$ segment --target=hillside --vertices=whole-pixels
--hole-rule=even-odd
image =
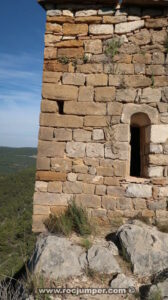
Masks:
[[[34,167],[36,162],[36,157],[37,149],[35,148],[14,148],[4,147],[0,147],[0,176],[3,175],[11,173],[14,173],[19,171],[30,167]]]
[[[34,245],[35,237],[32,233],[31,229],[32,223],[32,206],[35,176],[35,158],[31,158],[31,156],[36,154],[36,148],[20,148],[20,149],[0,147],[0,279],[7,275],[13,276],[23,265],[24,259],[31,255]]]

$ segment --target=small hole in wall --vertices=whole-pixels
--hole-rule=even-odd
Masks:
[[[64,101],[57,101],[58,106],[58,110],[59,114],[64,114]]]

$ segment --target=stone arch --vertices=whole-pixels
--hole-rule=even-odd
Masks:
[[[150,124],[158,124],[158,113],[157,109],[149,106],[145,104],[141,105],[137,104],[125,104],[123,110],[122,116],[121,119],[122,123],[130,124],[132,116],[138,113],[144,113],[149,118],[150,122]]]

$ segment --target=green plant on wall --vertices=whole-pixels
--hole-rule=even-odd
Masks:
[[[114,56],[119,53],[119,48],[121,47],[121,43],[120,39],[116,38],[114,38],[109,41],[108,42],[105,49],[105,54],[109,59],[113,60]]]

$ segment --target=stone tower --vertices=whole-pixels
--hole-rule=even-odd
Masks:
[[[47,17],[46,24],[42,96],[35,193],[34,198],[33,231],[39,232],[44,230],[43,220],[51,213],[62,212],[73,198],[77,204],[87,207],[90,215],[106,225],[112,219],[129,218],[140,216],[151,219],[168,218],[167,206],[168,192],[168,62],[168,2],[163,0],[126,0],[122,1],[94,0],[90,1],[64,0],[38,0],[46,10]]]

